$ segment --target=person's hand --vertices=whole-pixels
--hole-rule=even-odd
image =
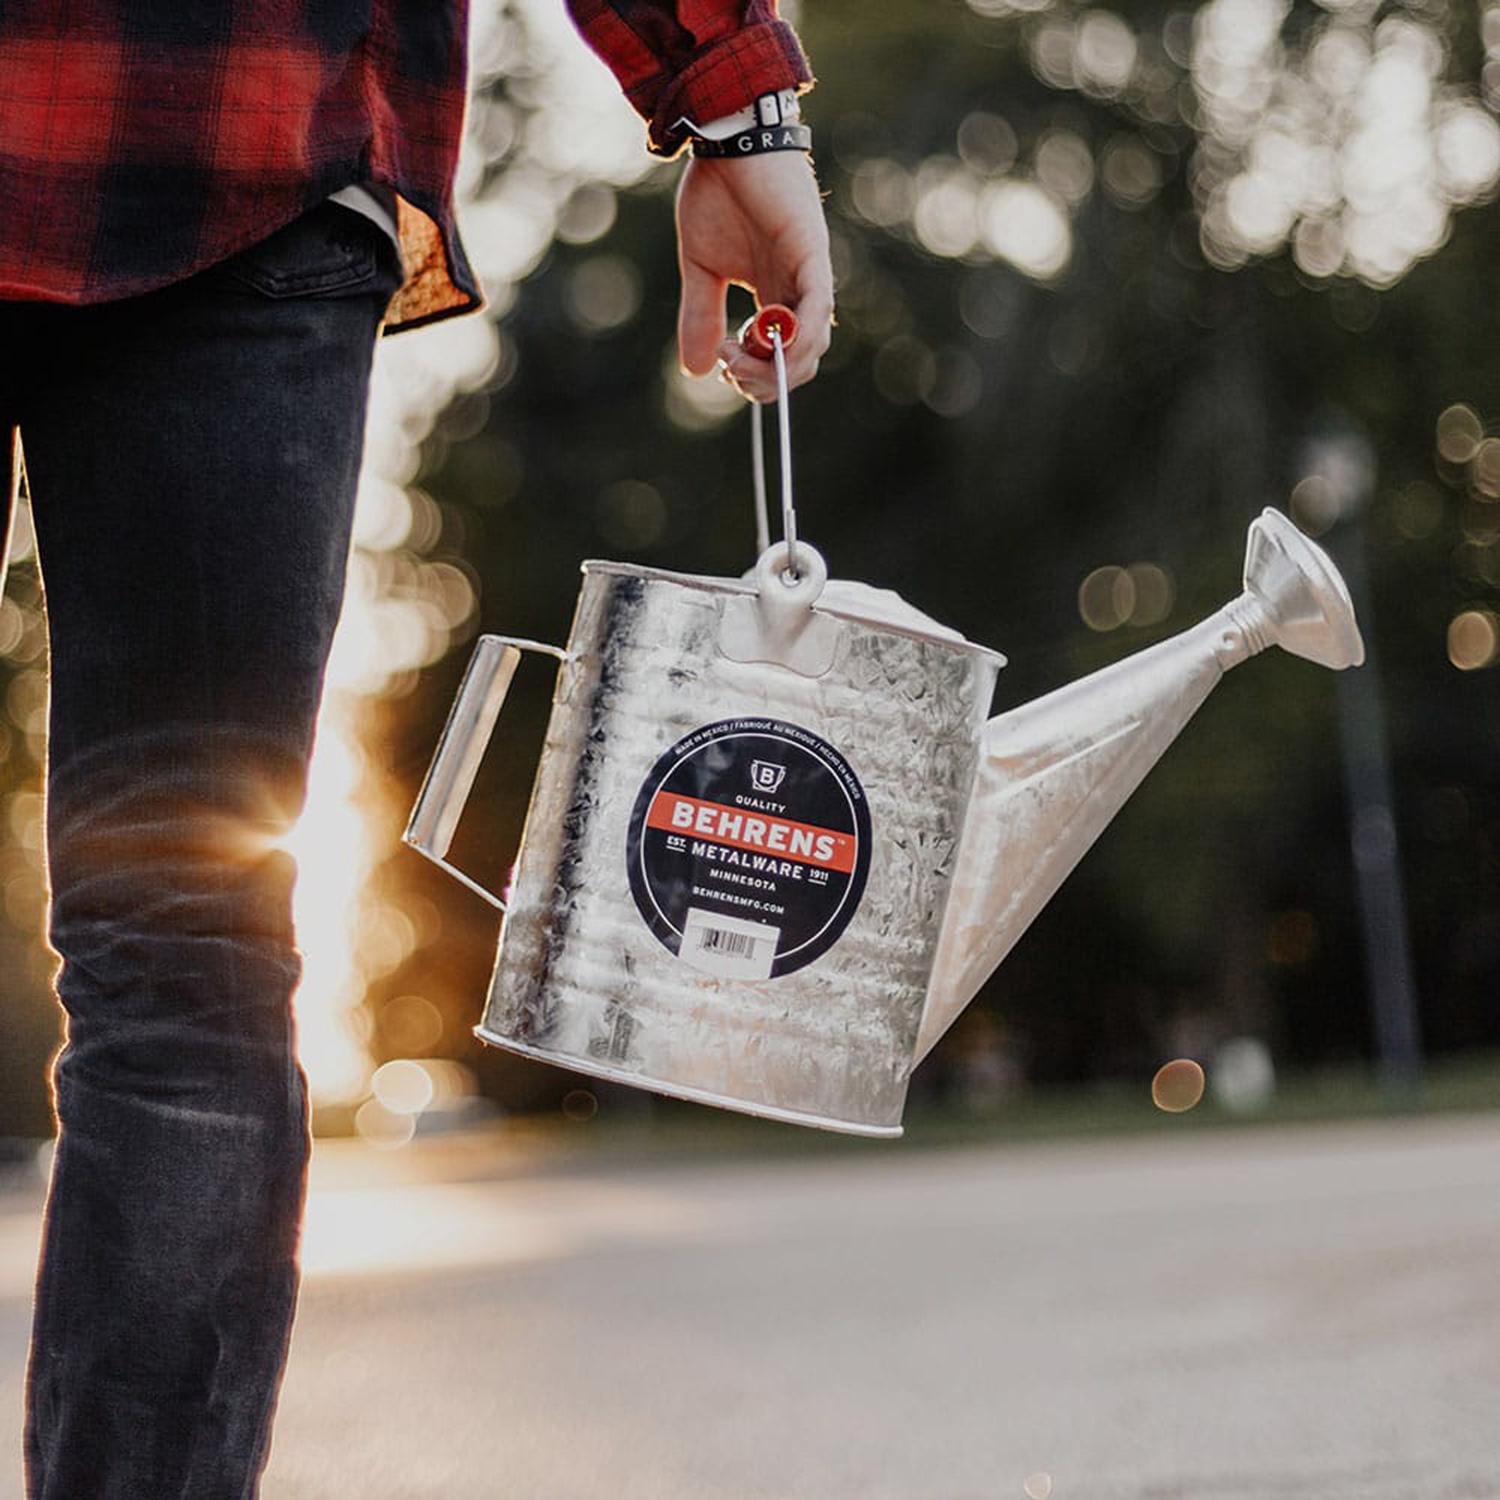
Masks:
[[[730,283],[750,289],[759,304],[783,303],[799,315],[799,332],[786,351],[788,381],[794,387],[812,379],[829,344],[834,307],[828,233],[816,180],[806,154],[789,150],[734,159],[694,158],[684,170],[677,197],[677,220],[682,290],[679,323],[681,365],[692,375],[710,374],[722,360],[726,375],[747,397],[762,402],[776,399],[773,362],[748,355],[726,332],[726,295]]]

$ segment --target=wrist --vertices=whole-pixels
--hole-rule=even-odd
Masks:
[[[746,109],[693,128],[690,140],[692,152],[696,158],[735,159],[781,151],[811,152],[812,141],[810,129],[800,123],[800,105],[794,89],[762,94]]]

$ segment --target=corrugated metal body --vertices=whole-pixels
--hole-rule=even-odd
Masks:
[[[552,714],[481,1034],[486,1040],[564,1066],[748,1112],[866,1134],[898,1135],[911,1063],[999,658],[983,650],[835,616],[840,637],[834,666],[815,678],[779,666],[731,661],[719,649],[724,602],[754,591],[736,584],[591,563],[586,574]],[[630,886],[632,813],[662,755],[695,731],[727,720],[772,721],[797,727],[837,749],[863,788],[868,808],[868,877],[843,934],[812,962],[776,977],[746,979],[706,973],[673,952],[648,926]]]

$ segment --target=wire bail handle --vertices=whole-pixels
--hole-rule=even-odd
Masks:
[[[787,549],[786,579],[793,583],[800,577],[792,469],[789,397],[785,350],[797,337],[799,325],[796,313],[782,304],[769,304],[761,308],[740,330],[741,348],[756,358],[773,360],[776,376],[783,534]],[[752,465],[756,511],[757,555],[763,555],[770,546],[768,493],[766,481],[763,422],[760,404],[756,402],[751,424]]]

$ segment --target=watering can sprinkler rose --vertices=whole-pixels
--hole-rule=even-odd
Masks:
[[[587,562],[567,648],[487,634],[478,643],[404,837],[505,913],[481,1039],[575,1071],[765,1117],[860,1135],[898,1137],[910,1074],[972,998],[1227,670],[1272,644],[1334,670],[1360,664],[1364,653],[1348,594],[1330,559],[1277,511],[1268,509],[1250,527],[1242,594],[1194,628],[995,719],[987,715],[1002,657],[929,620],[889,592],[829,578],[822,556],[796,534],[782,349],[796,326],[785,309],[763,309],[744,337],[778,364],[783,541],[768,545],[758,410],[755,419],[760,559],[746,580],[693,576],[610,562]],[[444,859],[522,652],[556,658],[556,691],[509,902],[503,903]]]

